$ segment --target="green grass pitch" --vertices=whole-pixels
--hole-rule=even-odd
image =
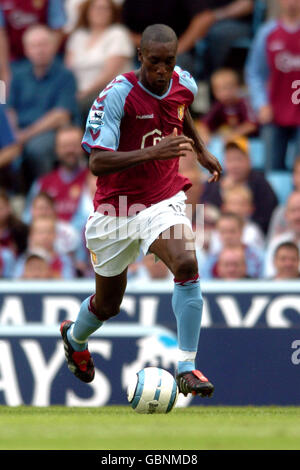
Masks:
[[[178,408],[166,415],[139,415],[128,406],[115,406],[96,408],[73,408],[52,406],[44,408],[30,407],[12,407],[0,406],[0,450],[140,450],[206,450],[288,449],[300,449],[300,407],[198,407]]]

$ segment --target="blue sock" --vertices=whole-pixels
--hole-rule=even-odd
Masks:
[[[75,322],[67,332],[67,336],[68,340],[75,351],[82,351],[87,349],[87,341],[89,336],[98,329],[102,326],[103,322],[99,320],[93,312],[91,302],[93,296],[90,296],[82,302],[79,312],[78,316]]]
[[[175,281],[175,283],[172,300],[172,305],[177,324],[177,331],[179,351],[179,359],[177,367],[177,373],[181,373],[187,371],[195,370],[195,360],[198,348],[201,324],[203,304],[203,300],[200,287],[200,280],[198,274],[194,279],[183,281]]]

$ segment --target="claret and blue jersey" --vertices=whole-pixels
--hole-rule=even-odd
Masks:
[[[82,143],[83,147],[89,154],[93,148],[114,151],[130,151],[151,146],[172,133],[174,128],[178,129],[178,134],[182,133],[185,111],[193,101],[197,90],[197,85],[189,73],[176,66],[167,92],[161,96],[156,95],[147,90],[139,80],[134,72],[118,76],[103,90],[92,106],[87,121],[86,129]],[[98,178],[97,190],[94,201],[95,209],[101,204],[112,204],[115,208],[118,215],[118,202],[119,196],[127,196],[128,206],[138,203],[143,204],[147,207],[170,197],[182,190],[186,190],[191,185],[188,179],[178,174],[179,160],[177,158],[168,160],[152,160],[112,174],[102,176]]]

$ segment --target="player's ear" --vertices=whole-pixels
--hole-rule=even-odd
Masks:
[[[142,64],[142,57],[143,59],[141,48],[137,48],[137,53],[138,59]]]

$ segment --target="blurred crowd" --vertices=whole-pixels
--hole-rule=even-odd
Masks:
[[[192,180],[194,186],[186,193],[195,234],[201,279],[264,279],[285,280],[299,278],[300,215],[300,0],[0,0],[0,81],[0,99],[0,277],[8,279],[60,279],[93,278],[93,272],[84,238],[85,223],[93,207],[96,179],[88,170],[88,158],[80,146],[88,113],[95,98],[115,76],[138,67],[137,52],[142,31],[148,24],[163,23],[170,25],[178,35],[178,65],[192,73],[198,84],[199,91],[191,111],[200,135],[210,151],[220,160],[224,170],[219,183],[209,184],[206,172],[199,166],[192,152],[180,161],[180,171]],[[129,267],[129,278],[143,281],[172,279],[171,272],[161,263],[148,254]]]

